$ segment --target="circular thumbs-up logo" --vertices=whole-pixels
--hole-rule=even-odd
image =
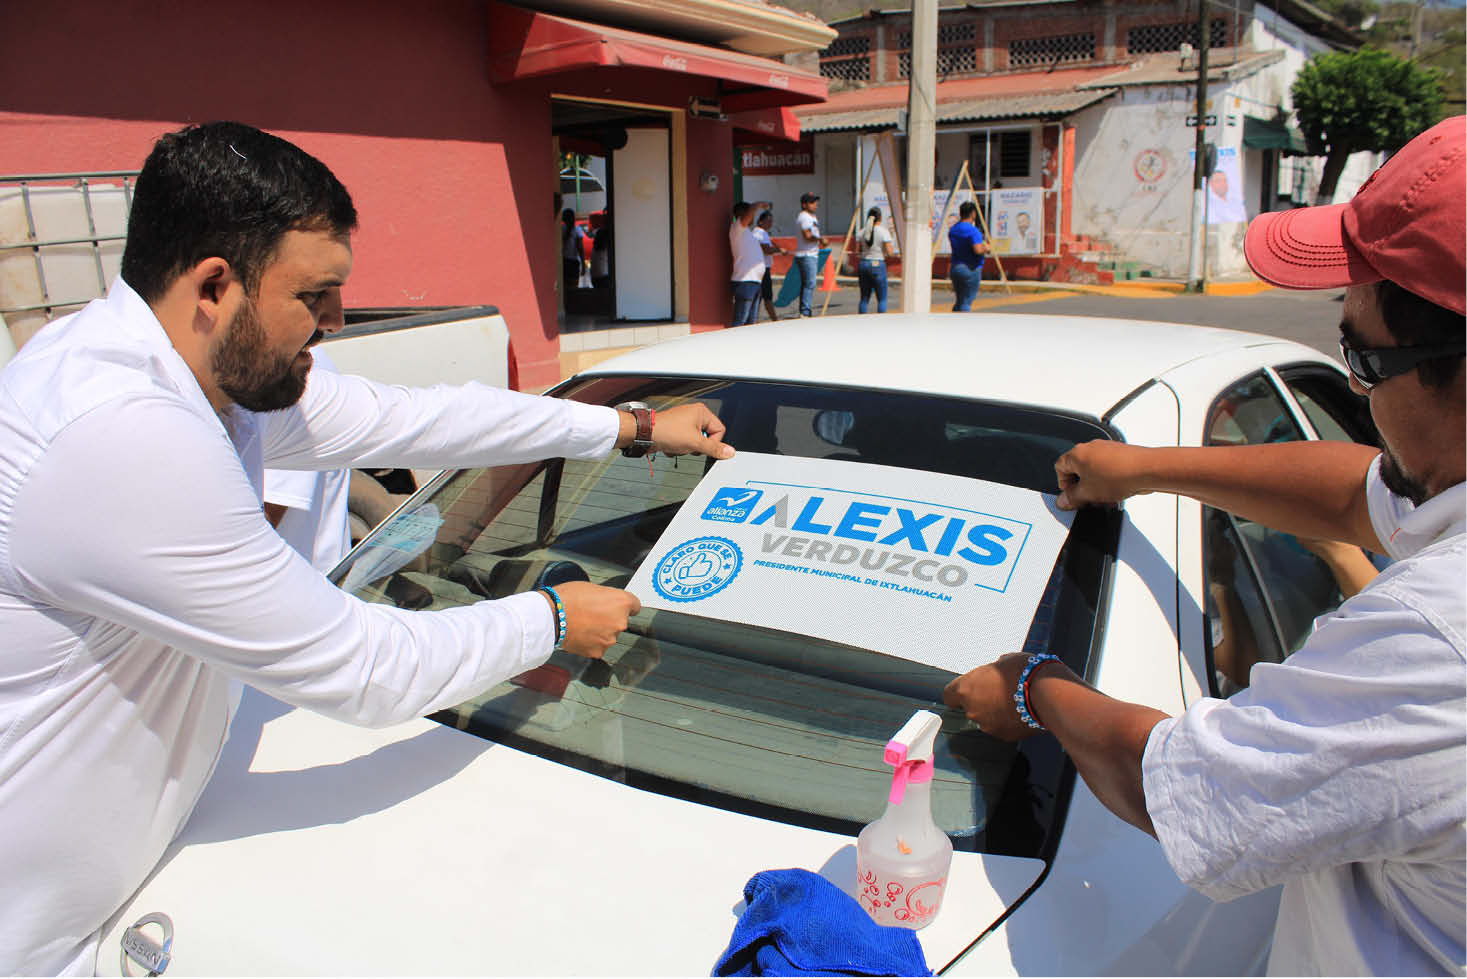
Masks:
[[[654,589],[663,597],[671,601],[688,602],[704,599],[723,589],[737,576],[742,564],[742,552],[731,540],[715,537],[702,537],[688,541],[669,552],[658,562],[652,576]]]

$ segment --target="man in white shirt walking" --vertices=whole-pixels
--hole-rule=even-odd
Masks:
[[[1142,492],[1177,492],[1303,538],[1344,540],[1397,561],[1315,626],[1311,636],[1284,663],[1254,665],[1248,688],[1226,700],[1202,699],[1177,717],[1105,697],[1051,657],[1010,655],[952,681],[944,697],[993,735],[1015,740],[1046,729],[1056,736],[1096,796],[1122,819],[1155,836],[1180,879],[1217,901],[1284,884],[1269,969],[1274,974],[1463,974],[1467,854],[1467,731],[1464,727],[1464,590],[1467,414],[1463,370],[1467,126],[1458,116],[1418,136],[1380,169],[1350,203],[1263,214],[1249,227],[1244,253],[1260,278],[1287,288],[1345,288],[1341,347],[1357,393],[1367,397],[1384,448],[1325,441],[1182,449],[1095,442],[1077,446],[1057,461],[1062,508],[1115,503]]]
[[[0,864],[0,974],[86,973],[95,970],[99,929],[146,877],[190,813],[217,760],[241,681],[292,704],[365,726],[397,723],[452,705],[546,660],[557,642],[571,654],[599,657],[641,605],[631,593],[582,582],[445,611],[415,613],[360,601],[335,587],[274,532],[260,509],[263,467],[330,470],[363,465],[411,468],[505,464],[558,456],[592,459],[617,447],[729,457],[721,423],[700,404],[653,414],[640,404],[621,411],[476,385],[413,390],[317,371],[306,385],[315,341],[341,327],[339,290],[350,274],[356,213],[349,194],[324,165],[287,142],[239,123],[209,123],[160,138],[137,179],[121,273],[107,297],[41,330],[0,372]]]
[[[796,247],[794,253],[794,261],[802,276],[799,303],[799,316],[813,316],[813,298],[818,272],[818,254],[824,243],[817,214],[820,197],[811,191],[801,194],[800,204],[801,209],[796,218]]]

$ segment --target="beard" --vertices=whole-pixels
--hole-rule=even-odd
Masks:
[[[298,402],[305,390],[307,375],[311,365],[309,359],[302,368],[296,365],[295,355],[272,351],[252,300],[247,297],[222,340],[211,354],[211,368],[218,387],[238,405],[255,412],[268,412],[288,407]],[[311,342],[320,336],[319,330]]]
[[[1381,451],[1380,475],[1387,488],[1396,495],[1408,499],[1416,506],[1420,506],[1430,497],[1427,488],[1421,481],[1405,472],[1396,458],[1387,447]]]

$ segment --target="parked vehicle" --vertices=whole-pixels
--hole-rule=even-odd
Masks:
[[[1051,649],[1104,692],[1171,712],[1221,689],[1212,584],[1236,591],[1256,656],[1277,661],[1297,645],[1309,620],[1340,600],[1322,562],[1283,536],[1163,493],[1063,516],[1053,509],[1054,459],[1077,441],[1108,438],[1164,446],[1373,436],[1339,366],[1306,346],[1253,334],[1137,321],[993,314],[838,317],[698,335],[616,357],[559,385],[552,394],[595,403],[705,401],[726,422],[736,458],[567,461],[441,473],[351,554],[333,574],[367,601],[441,609],[575,578],[635,588],[647,607],[600,662],[554,653],[547,664],[434,717],[385,730],[357,730],[248,693],[212,781],[172,850],[109,930],[100,967],[113,968],[122,930],[152,911],[171,917],[174,973],[705,975],[730,938],[747,878],[766,868],[808,867],[856,895],[855,834],[882,811],[890,777],[881,746],[919,708],[941,714],[932,810],[956,849],[940,915],[918,934],[931,968],[959,974],[1243,974],[1263,969],[1276,915],[1277,890],[1218,905],[1181,886],[1154,841],[1104,810],[1049,736],[1002,744],[941,705],[941,688],[958,671],[1016,647]],[[779,576],[757,601],[734,603],[732,582],[672,561],[678,549],[716,540],[707,553]],[[989,605],[980,628],[941,629],[951,598],[978,582]],[[938,486],[962,490],[941,515],[921,508]],[[1002,521],[1022,504],[1030,531],[1004,538]],[[1029,561],[983,584],[1004,549]],[[726,585],[727,613],[692,600]],[[865,502],[823,511],[839,493]],[[758,486],[725,475],[759,470]],[[840,563],[842,543],[863,556]]]

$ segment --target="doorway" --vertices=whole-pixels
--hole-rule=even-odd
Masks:
[[[558,98],[552,100],[552,132],[559,149],[561,210],[574,212],[575,231],[562,222],[562,259],[581,251],[581,275],[570,263],[564,266],[560,324],[562,333],[604,329],[615,324],[671,321],[674,312],[672,150],[668,113],[638,107]]]

